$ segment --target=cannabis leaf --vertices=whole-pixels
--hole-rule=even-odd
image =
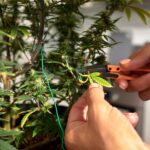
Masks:
[[[100,73],[99,72],[95,72],[90,74],[90,78],[97,83],[105,87],[109,87],[109,88],[113,86],[106,80],[101,77],[100,78]]]
[[[131,2],[130,0],[124,10],[127,16],[128,20],[132,19],[131,18],[132,11],[133,12],[135,12],[143,22],[145,24],[147,24],[147,19],[149,19],[150,17],[150,12],[141,8],[133,6],[132,5],[136,3],[141,3],[144,1],[142,0],[131,0]]]
[[[37,109],[33,110],[30,111],[30,112],[25,115],[21,121],[21,128],[23,128],[28,119],[31,115],[37,111]]]
[[[16,148],[7,142],[3,140],[0,140],[0,150],[18,150]]]

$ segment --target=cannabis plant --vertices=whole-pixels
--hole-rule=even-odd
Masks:
[[[91,19],[93,23],[89,28],[81,33],[79,30],[86,19],[91,17],[81,13],[81,6],[93,0],[7,0],[1,0],[0,3],[0,84],[0,150],[31,149],[44,149],[45,144],[47,149],[59,149],[63,148],[63,132],[67,118],[68,110],[77,98],[82,94],[86,87],[91,82],[96,82],[107,87],[111,87],[111,84],[98,72],[90,74],[82,72],[85,66],[96,64],[101,65],[107,63],[105,59],[106,55],[104,49],[109,48],[118,42],[112,39],[107,33],[114,32],[117,28],[115,23],[119,21],[121,18],[112,19],[112,15],[117,11],[125,12],[130,21],[132,12],[135,12],[143,21],[146,25],[147,21],[150,16],[149,12],[138,7],[134,4],[142,3],[142,0],[96,0],[98,5],[102,5],[106,8],[98,11]],[[62,109],[59,105],[63,100],[69,105],[68,109]]]

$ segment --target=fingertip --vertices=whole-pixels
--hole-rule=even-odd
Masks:
[[[130,113],[129,118],[130,121],[134,127],[136,126],[139,120],[139,118],[137,113]]]
[[[124,90],[127,89],[128,85],[128,82],[124,80],[119,83],[119,87]]]
[[[97,93],[101,95],[104,95],[103,86],[101,86],[101,85],[96,83],[92,83],[91,85],[90,83],[89,90],[92,95],[95,95],[91,93],[94,93],[96,94]]]
[[[103,87],[100,85],[96,83],[92,83],[89,87],[87,95],[88,96],[88,100],[89,104],[95,104],[93,105],[97,104],[96,105],[100,103],[104,100],[104,94]]]
[[[127,89],[128,85],[128,81],[122,79],[118,79],[116,82],[120,89],[124,89],[123,90]]]
[[[128,67],[131,61],[131,59],[125,59],[121,61],[120,62],[121,67],[126,68]]]
[[[89,89],[94,88],[99,88],[103,89],[104,88],[100,85],[96,83],[92,83],[91,85],[90,83]]]

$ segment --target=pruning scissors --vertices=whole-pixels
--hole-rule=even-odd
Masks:
[[[142,68],[131,71],[127,71],[120,67],[121,66],[109,64],[107,65],[99,65],[95,64],[97,65],[88,66],[84,67],[83,72],[85,73],[100,72],[104,78],[111,79],[115,79],[119,78],[127,80],[132,80],[140,76],[141,75],[148,73],[150,73],[150,68]]]

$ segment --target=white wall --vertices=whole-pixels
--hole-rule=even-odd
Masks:
[[[150,144],[150,101],[146,102],[144,104],[144,113],[143,128],[143,138],[145,142]]]

